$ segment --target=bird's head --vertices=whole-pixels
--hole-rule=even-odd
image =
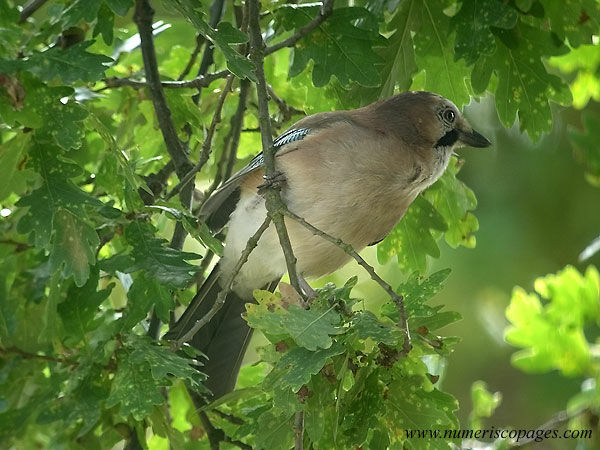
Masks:
[[[403,140],[420,148],[424,147],[444,151],[450,151],[458,147],[466,146],[475,147],[487,147],[492,144],[482,135],[473,129],[453,102],[437,94],[424,91],[412,91],[399,94],[378,104],[379,114],[385,115],[394,122],[392,126]]]

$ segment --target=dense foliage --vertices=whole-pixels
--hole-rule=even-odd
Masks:
[[[203,392],[202,356],[186,345],[178,348],[160,338],[175,314],[186,308],[222,245],[193,214],[217,185],[260,150],[254,63],[248,58],[246,2],[155,1],[154,46],[149,49],[142,32],[150,19],[147,0],[55,0],[47,2],[0,1],[0,445],[21,448],[110,448],[122,441],[130,448],[257,448],[290,449],[298,433],[306,448],[450,448],[451,444],[469,448],[470,440],[409,437],[405,429],[459,430],[458,402],[442,389],[443,367],[459,338],[439,335],[439,329],[460,319],[460,315],[430,303],[450,273],[449,268],[428,274],[429,259],[439,257],[441,239],[452,247],[475,247],[476,196],[457,176],[463,161],[454,157],[444,176],[413,203],[403,220],[376,249],[381,265],[396,257],[404,279],[388,280],[403,298],[413,338],[411,352],[404,351],[398,306],[381,291],[377,298],[353,298],[354,277],[341,286],[327,284],[307,309],[299,308],[288,288],[276,293],[256,291],[257,304],[247,304],[246,321],[268,339],[258,350],[260,362],[243,367],[236,391],[198,411],[189,392]],[[381,0],[337,1],[332,12],[314,3],[263,2],[260,22],[267,47],[264,63],[274,129],[282,131],[303,114],[359,106],[407,89],[426,89],[450,98],[459,108],[480,97],[493,94],[499,119],[507,128],[515,124],[534,141],[553,128],[553,104],[583,108],[591,99],[600,100],[600,4],[595,0],[487,0]],[[534,295],[516,288],[506,313],[512,324],[505,335],[508,342],[523,349],[514,354],[513,365],[526,372],[557,371],[583,380],[582,391],[566,405],[566,421],[587,429],[599,413],[597,348],[584,331],[600,322],[598,271],[591,265],[583,275],[572,267],[537,280]],[[600,181],[599,115],[583,113],[584,128],[570,134],[592,185]],[[473,411],[467,428],[480,429],[501,400],[479,383],[473,386]],[[152,83],[152,70],[139,42],[155,58],[163,89]],[[195,169],[196,192],[177,184]],[[594,441],[581,440],[581,448],[594,448]],[[321,17],[313,31],[305,29]],[[510,445],[498,440],[495,449]]]

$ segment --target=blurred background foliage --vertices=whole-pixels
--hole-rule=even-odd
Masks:
[[[343,67],[323,68],[300,50],[284,49],[268,57],[265,63],[265,73],[275,92],[292,106],[309,114],[325,110],[354,107],[401,89],[432,89],[465,106],[465,113],[472,125],[495,144],[490,150],[459,149],[462,165],[459,177],[476,195],[478,229],[474,240],[455,248],[440,240],[441,257],[428,260],[428,273],[450,266],[452,273],[433,301],[461,314],[464,319],[443,329],[444,334],[463,338],[444,363],[441,387],[459,400],[458,418],[465,427],[472,418],[471,400],[482,384],[471,384],[483,379],[490,391],[502,393],[497,408],[492,416],[473,423],[499,427],[535,428],[563,409],[581,391],[584,380],[595,378],[597,374],[548,370],[527,374],[510,363],[516,349],[505,340],[506,312],[515,285],[531,293],[536,279],[571,265],[583,273],[589,264],[600,265],[600,252],[581,262],[578,255],[600,234],[600,86],[599,6],[595,0],[566,2],[558,10],[554,1],[485,2],[479,12],[491,11],[492,19],[465,21],[462,14],[474,13],[477,2],[425,1],[354,1],[350,3],[386,21],[380,24],[365,12],[344,19],[362,27],[368,38],[357,43],[345,42],[364,59],[364,71],[350,72]],[[143,79],[141,53],[126,49],[136,32],[126,2],[107,1],[89,18],[84,11],[63,12],[78,1],[51,2],[35,14],[35,26],[42,24],[26,45],[38,49],[54,39],[69,39],[64,30],[77,25],[88,40],[95,36],[87,52],[119,58],[118,63],[107,69],[104,76]],[[83,77],[77,91],[80,100],[93,99],[95,113],[101,121],[119,124],[110,130],[120,147],[127,148],[133,171],[146,175],[162,168],[163,142],[147,92],[125,88],[100,90]],[[169,5],[156,2],[156,17],[164,22],[156,38],[156,51],[163,79],[177,79],[194,51],[196,29]],[[203,92],[199,109],[191,100],[196,90],[178,89],[165,90],[178,131],[187,122],[192,128],[190,147],[202,142],[203,133],[209,125],[223,81],[219,79]],[[105,138],[99,133],[87,133],[82,149],[69,148],[71,140],[79,140],[76,109],[43,132],[56,135],[66,157],[93,172],[93,160],[105,150]],[[402,66],[394,58],[367,59],[383,35],[397,43],[393,30],[407,21],[424,27],[415,37],[413,54],[409,52]],[[340,287],[353,275],[359,276],[352,296],[367,299],[375,305],[385,300],[384,292],[352,263],[337,273],[315,283],[320,287],[330,280]],[[533,79],[521,81],[534,100],[526,104],[503,64],[510,56],[517,66],[528,59],[512,46],[517,38],[533,46],[537,65],[529,71]],[[227,101],[222,112],[225,119],[216,132],[209,167],[197,176],[197,187],[202,191],[212,183],[237,102]],[[238,151],[239,168],[260,150],[260,140],[252,94]],[[0,1],[1,51],[23,38],[16,28],[16,5],[27,3]],[[393,286],[406,279],[394,257],[380,265],[376,248],[368,248],[363,254]],[[190,426],[179,418],[186,414],[185,391],[179,383],[169,391],[181,429]],[[267,26],[267,37],[293,30],[306,22],[286,9],[278,30]],[[98,186],[110,192],[112,183],[120,182],[115,167],[98,175]],[[173,222],[163,215],[155,219],[158,235],[168,239],[173,234]],[[114,23],[96,20],[107,6],[124,5],[125,16],[114,15]],[[118,283],[109,297],[115,310],[127,304],[127,293]],[[581,322],[588,342],[594,343],[598,335],[598,312],[593,320]],[[271,104],[277,130],[282,131],[301,116],[285,117]],[[36,178],[25,169],[11,183],[16,192]],[[420,69],[450,64],[448,80],[441,79]],[[260,367],[248,367],[239,383],[252,385],[260,376]],[[560,44],[552,47],[533,32],[552,29]],[[246,362],[257,360],[255,349],[267,341],[257,335]],[[203,254],[205,247],[188,238],[184,249]],[[8,268],[12,246],[0,245],[4,268]],[[43,296],[33,283],[48,274],[27,274],[32,283],[31,295]],[[15,137],[15,131],[5,126],[1,131],[3,145]],[[41,77],[55,78],[43,66],[29,70]],[[226,67],[225,57],[217,50],[214,67]],[[437,49],[421,36],[442,36]],[[0,72],[15,73],[21,69],[3,62]],[[0,115],[6,123],[14,119],[9,110],[0,108]],[[21,348],[34,352],[40,350],[33,339]],[[459,36],[474,35],[473,41],[454,41],[455,30]],[[121,204],[135,204],[136,200],[114,194]],[[44,314],[39,305],[28,312],[38,319]],[[164,440],[155,437],[152,448],[166,448]],[[193,294],[183,290],[178,297],[184,304]],[[430,19],[415,16],[414,10],[430,12]],[[13,194],[3,206],[10,209],[16,198]],[[23,80],[33,86],[40,82],[32,76]],[[268,2],[271,11],[285,2]],[[565,448],[563,444],[544,443],[551,448]],[[12,192],[0,183],[0,194]],[[225,19],[234,23],[230,8]],[[520,26],[519,38],[510,33]],[[572,312],[567,306],[562,313],[568,317]],[[189,72],[198,72],[198,60]],[[326,73],[339,71],[332,79]],[[317,14],[316,5],[308,17]]]

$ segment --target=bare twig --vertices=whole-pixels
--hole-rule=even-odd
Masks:
[[[199,34],[196,37],[196,45],[185,67],[179,76],[177,81],[182,81],[188,75],[191,70],[197,59],[198,54],[199,54],[203,44],[207,42],[203,35]]]
[[[24,351],[15,347],[10,347],[2,350],[0,347],[0,355],[16,354],[26,359],[36,359],[45,361],[49,362],[53,362],[66,365],[77,366],[78,362],[67,359],[61,358],[56,358],[44,355],[40,355]]]
[[[19,19],[19,23],[23,23],[33,14],[47,2],[47,0],[31,0],[24,6],[20,13]]]
[[[258,114],[264,159],[265,175],[270,178],[276,173],[275,160],[268,105],[268,96],[263,64],[265,49],[259,22],[260,6],[258,0],[249,0],[249,22],[250,54],[251,59],[255,65],[256,85],[258,101]],[[285,225],[282,211],[285,207],[278,190],[270,186],[265,193],[265,201],[268,214],[272,219],[277,231],[279,239],[285,258],[291,284],[304,299],[304,294],[300,287],[299,277],[296,268],[296,261]]]
[[[141,42],[141,47],[148,88],[149,88],[160,128],[169,154],[175,165],[176,172],[181,179],[188,172],[192,165],[188,158],[183,144],[179,139],[177,134],[160,80],[153,38],[152,23],[154,12],[148,0],[136,0],[133,19],[138,28]]]
[[[334,0],[324,0],[317,16],[310,22],[288,38],[271,46],[265,48],[264,53],[265,56],[284,48],[294,46],[298,41],[311,32],[324,22],[333,12],[333,8]]]
[[[221,120],[221,113],[224,103],[226,97],[231,90],[234,77],[231,73],[227,78],[227,82],[218,100],[215,112],[212,119],[204,141],[203,142],[201,151],[198,162],[189,170],[181,180],[165,197],[166,201],[177,194],[180,190],[191,182],[198,171],[200,171],[209,158],[212,145],[212,141],[217,125]]]
[[[267,84],[267,89],[270,97],[277,105],[282,117],[282,122],[284,123],[291,119],[295,115],[305,115],[305,112],[294,107],[290,105],[275,92],[271,85]]]
[[[304,411],[297,411],[295,414],[294,425],[293,429],[294,429],[295,440],[294,443],[294,450],[303,450],[304,421]]]
[[[218,79],[227,77],[230,73],[228,70],[222,70],[217,72],[211,73],[197,77],[191,80],[165,81],[161,81],[159,84],[164,88],[200,88],[209,86],[214,81]],[[107,88],[113,88],[125,86],[129,86],[135,88],[145,88],[150,86],[150,81],[140,81],[125,77],[111,77],[103,80]]]
[[[396,305],[400,314],[400,325],[404,334],[403,353],[407,355],[411,348],[411,341],[406,312],[404,305],[403,297],[395,292],[391,286],[386,282],[375,272],[374,268],[365,261],[351,245],[344,242],[340,239],[334,237],[312,225],[303,218],[285,208],[282,213],[296,221],[315,235],[319,236],[338,247],[352,258],[369,273],[370,277],[382,287]]]
[[[566,411],[560,411],[553,416],[550,420],[538,427],[532,435],[534,437],[520,439],[517,441],[509,441],[509,448],[515,448],[522,447],[535,441],[535,437],[539,435],[537,431],[543,431],[556,429],[567,423],[571,420],[580,415],[590,411],[588,408],[581,408],[569,413]]]
[[[231,175],[237,158],[237,154],[246,105],[247,97],[250,85],[249,81],[245,79],[240,82],[240,89],[237,109],[230,121],[230,130],[225,140],[223,153],[218,162],[215,178],[209,187],[204,193],[204,198],[207,199],[216,189],[223,180],[227,180]]]
[[[213,63],[214,45],[211,41],[207,41],[204,50],[203,56],[199,66],[197,76],[203,76],[208,70],[209,66]],[[224,0],[213,0],[210,9],[210,16],[209,23],[210,27],[215,28],[222,16],[223,12]],[[199,102],[201,90],[199,90],[198,94],[193,96],[193,100],[197,105]]]
[[[216,409],[212,409],[212,411],[222,418],[236,425],[243,425],[245,422],[240,418],[230,414],[224,412],[220,410],[215,408]]]
[[[238,261],[231,272],[227,274],[227,277],[222,285],[223,289],[219,293],[215,302],[211,309],[199,320],[181,338],[174,342],[172,349],[177,350],[186,342],[192,339],[195,334],[205,325],[209,322],[216,313],[223,307],[228,293],[231,291],[235,278],[247,260],[251,253],[258,244],[259,239],[269,226],[271,221],[271,217],[267,217],[260,227],[249,239],[244,250],[241,255]]]

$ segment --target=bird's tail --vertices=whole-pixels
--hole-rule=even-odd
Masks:
[[[252,330],[247,324],[241,315],[245,310],[245,303],[252,299],[242,299],[233,292],[229,292],[223,306],[212,319],[197,332],[189,344],[203,353],[209,358],[202,370],[209,377],[204,384],[212,393],[214,399],[218,398],[234,389],[238,373],[246,350],[252,334]],[[165,336],[166,339],[178,339],[191,329],[196,322],[206,315],[213,306],[222,289],[218,281],[220,273],[217,265],[212,271],[182,316],[171,328]]]

